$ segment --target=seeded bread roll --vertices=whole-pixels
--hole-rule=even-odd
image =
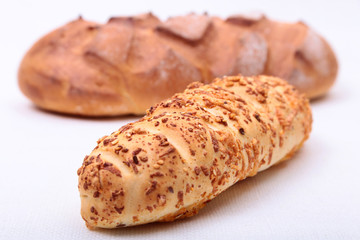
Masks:
[[[308,100],[291,86],[281,79],[267,76],[247,77],[236,76],[217,79],[210,86],[194,82],[185,91],[149,109],[146,116],[136,122],[125,125],[117,131],[100,139],[98,144],[90,155],[85,157],[82,167],[78,170],[81,201],[81,214],[88,227],[113,228],[137,225],[157,221],[172,221],[176,219],[192,216],[209,201],[237,182],[288,158],[298,149],[308,137],[311,130],[312,118]]]
[[[322,96],[330,89],[337,75],[337,60],[329,44],[318,34],[302,22],[294,23],[284,23],[271,20],[262,15],[252,17],[241,15],[233,16],[226,19],[204,15],[190,14],[186,16],[174,17],[162,22],[152,14],[144,14],[140,16],[111,18],[106,24],[100,24],[80,19],[73,21],[41,38],[25,55],[20,66],[18,75],[20,90],[40,108],[57,112],[88,116],[109,116],[129,114],[144,114],[147,108],[185,89],[187,85],[195,81],[209,83],[215,78],[240,74],[245,76],[263,74],[280,77],[286,80],[311,98]]]

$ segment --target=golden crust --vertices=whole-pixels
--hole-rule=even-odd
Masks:
[[[308,100],[291,86],[281,79],[266,76],[248,77],[235,76],[216,79],[210,86],[199,83],[193,83],[182,93],[177,94],[149,109],[147,115],[138,121],[124,126],[110,135],[99,139],[98,144],[90,155],[85,157],[82,167],[78,170],[79,180],[79,189],[82,203],[81,214],[89,227],[112,228],[137,225],[157,221],[172,221],[176,219],[195,215],[206,203],[238,181],[253,175],[287,158],[297,150],[308,137],[311,130],[312,118]]]
[[[331,48],[324,39],[302,23],[289,24],[273,21],[263,16],[256,17],[232,16],[225,20],[205,15],[190,15],[171,18],[163,23],[150,13],[138,16],[112,18],[105,24],[92,23],[81,19],[73,21],[41,38],[28,52],[23,59],[18,72],[19,85],[22,92],[38,106],[44,109],[64,113],[88,116],[110,116],[128,114],[143,114],[148,107],[185,89],[188,84],[197,81],[209,84],[213,78],[228,75],[252,75],[263,74],[277,76],[287,80],[310,98],[318,97],[326,93],[335,80],[337,72],[337,61]]]

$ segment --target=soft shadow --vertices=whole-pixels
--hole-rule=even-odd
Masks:
[[[303,151],[301,150],[295,154],[292,159],[289,160],[276,165],[265,171],[260,173],[253,177],[251,177],[237,183],[218,196],[209,203],[195,216],[173,222],[163,223],[152,223],[144,225],[124,228],[116,229],[104,229],[92,230],[106,235],[115,236],[133,236],[135,235],[139,237],[158,233],[159,231],[164,232],[170,231],[174,229],[180,230],[185,229],[195,222],[200,221],[207,218],[216,221],[221,221],[221,220],[215,210],[222,211],[226,210],[228,208],[233,208],[235,203],[238,210],[237,214],[242,212],[244,210],[239,208],[243,207],[249,209],[249,203],[239,206],[239,198],[246,199],[246,195],[248,195],[255,191],[257,191],[259,187],[254,187],[253,181],[257,181],[257,185],[266,184],[277,181],[277,176],[282,172],[286,171],[286,168],[294,167],[301,157]],[[250,205],[255,208],[257,207],[257,201],[252,201]],[[274,192],[270,192],[265,194],[277,194]],[[291,176],[295,178],[297,176],[293,175]]]
[[[100,117],[94,116],[87,116],[70,114],[57,112],[43,109],[35,105],[31,104],[30,108],[34,111],[41,114],[45,114],[49,116],[54,116],[60,118],[72,119],[90,121],[102,121],[106,122],[124,120],[134,120],[134,119],[143,117],[143,115],[138,115],[130,114],[118,116],[98,116]]]
[[[140,118],[144,116],[146,114],[142,115],[139,115],[131,114],[116,116],[88,116],[71,114],[58,112],[49,110],[43,109],[33,104],[29,104],[29,108],[33,111],[40,113],[45,114],[49,116],[54,116],[62,118],[71,119],[83,120],[88,121],[109,121],[127,120],[131,120],[135,118]],[[346,94],[341,94],[338,92],[330,92],[326,94],[316,98],[315,99],[311,99],[310,104],[314,106],[322,104],[326,102],[337,101],[337,102],[341,100],[342,99],[347,99]]]
[[[310,103],[313,104],[321,103],[322,102],[327,101],[327,99],[331,99],[332,97],[331,95],[333,94],[326,94],[324,95],[323,95],[319,97],[314,98],[310,100]]]
[[[338,102],[342,100],[346,99],[349,97],[347,92],[342,91],[333,91],[326,93],[326,94],[316,98],[312,99],[311,98],[310,104],[313,105],[319,105],[324,104],[330,102]]]

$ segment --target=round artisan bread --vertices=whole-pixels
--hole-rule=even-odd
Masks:
[[[235,76],[217,79],[211,84],[193,83],[182,93],[177,94],[149,109],[146,116],[138,121],[124,126],[110,135],[100,139],[97,145],[90,155],[85,157],[82,167],[78,170],[81,201],[81,214],[88,227],[112,228],[137,225],[157,221],[170,221],[180,218],[192,216],[209,201],[237,182],[288,158],[298,149],[309,136],[311,129],[312,118],[308,100],[285,81],[278,78],[264,76],[250,77]]]
[[[313,98],[324,95],[331,87],[337,75],[337,62],[333,51],[325,40],[303,23],[284,23],[273,21],[261,15],[254,17],[239,15],[230,17],[226,20],[206,15],[191,14],[184,16],[170,18],[163,22],[150,13],[137,16],[111,18],[105,25],[86,21],[80,18],[61,27],[42,38],[27,52],[22,61],[18,73],[19,85],[22,92],[38,106],[44,109],[57,112],[87,116],[112,116],[128,114],[143,114],[148,107],[183,90],[192,82],[210,83],[215,77],[241,74],[245,76],[263,74],[281,77],[291,83],[308,97]]]

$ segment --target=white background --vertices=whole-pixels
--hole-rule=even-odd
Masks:
[[[100,1],[96,2],[65,0],[55,2],[47,1],[2,1],[0,3],[0,76],[1,80],[0,99],[0,239],[123,239],[127,238],[168,239],[360,239],[360,159],[359,155],[360,103],[360,1],[264,1],[166,1]],[[272,18],[285,21],[303,20],[324,36],[336,51],[340,65],[340,70],[336,84],[325,98],[312,102],[314,122],[311,137],[297,155],[291,160],[235,185],[214,200],[195,217],[172,223],[159,223],[125,229],[93,231],[88,230],[80,216],[80,203],[78,191],[76,169],[81,166],[83,157],[94,147],[98,138],[137,118],[132,117],[105,119],[85,119],[51,114],[37,109],[18,91],[16,74],[19,63],[26,50],[43,34],[75,18],[80,14],[86,19],[104,22],[108,17],[146,12],[151,10],[163,19],[171,15],[185,14],[191,11],[199,13],[206,12],[224,17],[230,14],[252,11],[262,11]]]

